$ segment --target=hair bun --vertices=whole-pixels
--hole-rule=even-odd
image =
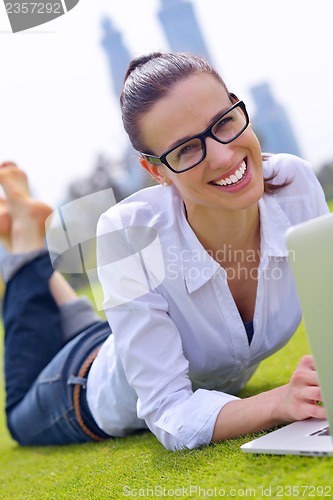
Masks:
[[[135,69],[144,65],[148,62],[159,57],[163,55],[162,52],[153,52],[149,54],[141,56],[132,60],[129,65],[124,78],[124,82],[126,81],[129,76]]]

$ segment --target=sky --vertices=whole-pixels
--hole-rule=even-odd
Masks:
[[[90,175],[99,153],[113,159],[121,158],[125,135],[122,129],[118,100],[113,94],[106,56],[101,46],[102,30],[101,23],[104,16],[108,16],[120,31],[132,56],[169,48],[156,15],[160,6],[160,0],[81,0],[77,6],[65,15],[46,24],[15,34],[11,32],[4,5],[0,4],[0,162],[9,159],[16,161],[28,174],[34,195],[55,206],[63,201],[69,182]],[[246,102],[250,113],[254,108],[249,89],[253,85],[264,82],[270,83],[277,101],[285,107],[293,126],[304,158],[311,162],[315,170],[324,163],[333,159],[333,76],[332,72],[333,46],[331,39],[333,8],[333,0],[232,0],[192,0],[215,67],[221,73],[230,89]]]

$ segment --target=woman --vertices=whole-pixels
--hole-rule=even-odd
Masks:
[[[317,377],[311,356],[304,356],[287,385],[241,400],[235,396],[254,372],[259,362],[283,346],[297,329],[301,315],[284,241],[284,232],[289,226],[327,212],[324,195],[314,175],[305,162],[289,155],[274,155],[263,160],[258,141],[250,126],[245,105],[230,93],[218,74],[203,59],[187,54],[155,54],[132,61],[126,76],[121,98],[124,125],[134,146],[141,154],[140,163],[160,185],[137,193],[112,208],[101,217],[98,227],[98,247],[99,277],[104,290],[106,314],[113,333],[106,339],[105,325],[93,326],[104,333],[100,337],[86,329],[67,344],[45,370],[44,379],[54,381],[47,371],[52,364],[56,375],[80,346],[80,359],[76,360],[74,378],[64,369],[63,393],[66,383],[77,384],[86,379],[87,392],[80,391],[80,406],[67,385],[67,407],[73,399],[76,406],[74,422],[80,434],[65,429],[59,413],[37,438],[45,443],[74,442],[85,439],[103,439],[109,436],[122,436],[147,426],[168,449],[192,448],[281,424],[310,417],[324,418],[324,409],[316,404],[321,398]],[[36,436],[25,439],[22,422],[14,416],[25,401],[24,418],[38,405],[29,402],[29,393],[36,391],[35,383],[24,398],[10,407],[9,426],[15,438],[24,444],[36,444]],[[100,350],[92,363],[86,360],[93,350],[91,343]],[[52,397],[52,386],[48,385],[39,401]],[[57,425],[57,435],[49,429]]]

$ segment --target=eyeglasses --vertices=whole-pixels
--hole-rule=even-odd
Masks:
[[[207,129],[200,133],[170,149],[160,156],[150,155],[152,154],[141,153],[141,156],[154,165],[164,164],[172,171],[177,174],[184,172],[193,168],[201,162],[206,156],[207,149],[205,138],[210,137],[222,144],[228,144],[242,134],[249,124],[249,118],[244,101],[238,101],[212,123]]]

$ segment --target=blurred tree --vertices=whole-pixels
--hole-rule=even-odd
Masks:
[[[65,198],[65,203],[68,203],[91,194],[108,189],[112,188],[115,199],[117,202],[124,198],[127,194],[120,186],[123,169],[123,161],[116,162],[109,159],[102,153],[97,156],[96,162],[92,170],[91,174],[83,178],[80,178],[72,182],[67,189],[67,194]],[[74,288],[80,288],[89,286],[89,282],[86,273],[70,274],[66,273],[65,276]],[[83,235],[85,232],[85,227],[89,222],[89,209],[86,213],[82,213],[76,217],[78,219],[73,222],[79,232],[81,227]],[[94,261],[95,257],[95,245],[92,240],[91,245],[91,260]],[[94,199],[99,200],[98,197]]]
[[[327,200],[333,200],[333,161],[331,162],[326,164],[322,166],[320,170],[317,174],[317,177],[323,188]]]
[[[121,200],[124,195],[118,184],[117,177],[119,176],[122,169],[122,162],[114,162],[102,154],[97,157],[96,163],[91,174],[85,178],[81,178],[72,182],[69,186],[66,200],[71,201],[104,189],[112,188],[117,202]]]

